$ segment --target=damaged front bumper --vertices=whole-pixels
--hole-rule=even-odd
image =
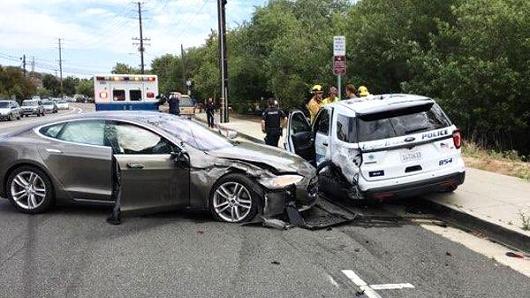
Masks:
[[[294,200],[297,209],[302,212],[312,208],[317,203],[318,197],[318,178],[316,176],[310,178],[306,177],[299,182],[282,189],[272,190],[266,189],[264,196],[263,215],[266,217],[270,217],[282,214],[284,213],[287,205],[291,200]]]

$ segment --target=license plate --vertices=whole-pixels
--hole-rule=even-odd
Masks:
[[[401,161],[404,163],[410,162],[413,161],[417,161],[422,159],[422,155],[420,151],[416,151],[412,152],[408,152],[402,153],[401,157]]]

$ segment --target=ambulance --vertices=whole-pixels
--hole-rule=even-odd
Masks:
[[[158,99],[156,98],[158,94],[158,79],[156,75],[111,74],[94,75],[94,98],[96,107],[96,111],[121,110],[153,110],[158,111]]]

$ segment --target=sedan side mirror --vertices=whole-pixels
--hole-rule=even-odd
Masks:
[[[182,150],[180,150],[176,152],[171,152],[171,157],[175,163],[178,167],[189,167],[190,165],[190,159],[189,155],[186,151]]]

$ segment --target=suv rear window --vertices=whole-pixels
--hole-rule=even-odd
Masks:
[[[400,111],[391,111],[387,113],[381,113],[377,115],[367,115],[367,117],[359,117],[358,122],[358,133],[359,141],[363,142],[402,136],[419,132],[433,130],[443,128],[452,124],[437,104],[431,105],[425,105],[421,107],[415,107]]]

